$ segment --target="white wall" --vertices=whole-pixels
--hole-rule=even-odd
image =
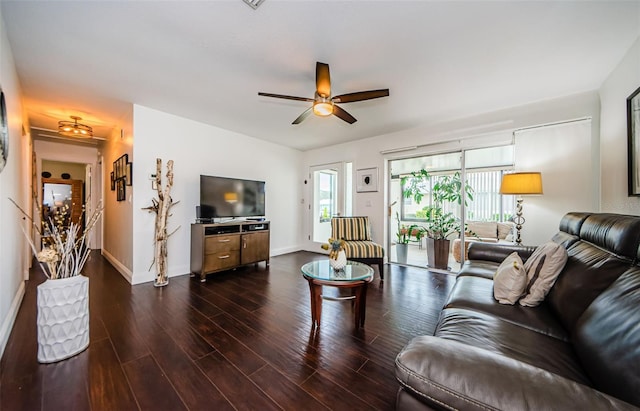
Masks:
[[[129,162],[133,162],[133,168],[135,172],[135,162],[133,156],[133,106],[131,110],[120,119],[121,128],[114,128],[102,150],[102,176],[104,213],[103,218],[103,240],[102,255],[130,282],[132,281],[133,263],[133,206],[132,201],[136,180],[133,181],[134,186],[126,186],[126,201],[116,201],[116,191],[111,191],[111,173],[113,169],[113,162],[121,156],[127,153]]]
[[[640,215],[640,197],[628,197],[627,181],[627,131],[626,100],[628,96],[640,86],[640,37],[600,88],[601,107],[601,148],[602,188],[601,203],[602,211],[635,215]]]
[[[592,142],[592,125],[590,120],[578,121],[523,130],[516,132],[515,157],[516,171],[538,171],[542,173],[544,196],[523,196],[523,215],[526,221],[522,229],[522,243],[528,245],[538,245],[548,241],[557,232],[560,219],[569,211],[598,211],[599,199],[598,195],[599,169],[590,159],[597,155],[599,148],[599,141]]]
[[[166,172],[167,160],[174,160],[174,184],[171,194],[174,201],[180,201],[172,209],[168,224],[168,232],[178,227],[178,231],[168,240],[168,276],[187,274],[190,270],[190,224],[195,223],[195,209],[199,202],[199,178],[201,174],[266,181],[266,216],[271,222],[271,256],[297,250],[301,242],[299,224],[302,207],[298,199],[302,198],[301,152],[295,150],[134,104],[134,128],[135,144],[133,148],[134,167],[133,226],[133,283],[152,281],[155,277],[155,267],[148,271],[153,258],[154,214],[141,209],[150,205],[157,194],[152,188],[149,176],[156,171],[156,157],[163,160],[163,177]]]
[[[383,244],[386,238],[387,224],[385,205],[387,176],[386,160],[391,158],[412,157],[423,154],[433,153],[435,143],[448,142],[450,147],[463,146],[459,139],[475,136],[494,133],[503,135],[520,128],[586,117],[591,117],[594,131],[588,144],[592,145],[597,140],[600,108],[598,94],[593,91],[579,94],[483,114],[472,117],[444,122],[389,135],[384,135],[330,147],[311,150],[304,153],[302,169],[306,176],[310,166],[319,165],[339,161],[353,161],[353,170],[371,167],[378,167],[380,172],[380,191],[372,193],[354,193],[354,206],[353,215],[367,215],[371,219],[373,240]],[[570,156],[564,160],[568,166],[583,164],[586,160],[592,164],[593,158],[586,159]],[[309,217],[305,214],[303,218],[302,235],[305,240],[309,233]],[[384,155],[380,151],[407,148],[402,152]],[[306,240],[303,247],[314,252],[313,245]],[[310,201],[311,191],[305,190],[305,203]],[[598,157],[599,148],[597,144],[589,151],[595,151],[595,158]],[[593,184],[589,176],[585,175],[583,181]],[[557,231],[559,219],[553,225],[552,229]],[[549,202],[554,200],[549,197],[545,197]],[[441,145],[436,150],[441,150]]]
[[[29,249],[21,228],[22,215],[8,199],[14,199],[25,211],[30,209],[30,180],[31,148],[29,136],[22,136],[23,123],[28,130],[28,124],[23,113],[20,85],[16,71],[11,48],[9,44],[3,19],[0,10],[0,88],[4,91],[8,120],[9,147],[7,163],[0,175],[0,242],[0,357],[3,353],[24,293],[24,279],[28,277],[29,257]],[[28,229],[26,221],[23,226]]]

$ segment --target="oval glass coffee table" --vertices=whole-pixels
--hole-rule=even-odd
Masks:
[[[349,260],[343,270],[334,270],[330,265],[328,259],[311,262],[304,264],[301,269],[304,278],[308,281],[310,289],[311,301],[312,327],[319,326],[320,324],[322,309],[322,299],[337,300],[354,300],[355,322],[355,328],[364,327],[366,304],[367,285],[373,280],[374,272],[372,268],[365,264]],[[353,295],[346,297],[323,297],[322,292],[322,286],[331,286],[341,288],[353,289]]]

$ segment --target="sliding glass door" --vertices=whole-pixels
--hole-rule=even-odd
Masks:
[[[390,161],[391,174],[390,187],[391,202],[390,207],[390,230],[392,234],[390,250],[390,262],[444,269],[451,267],[448,260],[448,245],[444,244],[447,248],[444,254],[434,252],[441,249],[443,245],[440,240],[447,240],[455,226],[461,221],[462,208],[458,201],[461,181],[462,152],[456,152]]]
[[[503,146],[459,151],[390,161],[389,250],[389,261],[398,263],[457,271],[466,258],[465,251],[469,241],[475,241],[478,236],[474,233],[465,237],[465,231],[469,232],[468,222],[482,222],[475,227],[497,233],[498,222],[506,221],[511,217],[513,198],[498,194],[503,172],[513,170],[513,145]],[[497,234],[489,237],[488,241],[497,241],[501,238]]]

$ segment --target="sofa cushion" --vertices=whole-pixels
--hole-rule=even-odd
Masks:
[[[554,284],[560,272],[563,268],[567,260],[567,250],[560,245],[553,242],[548,242],[538,247],[527,261],[524,267],[527,273],[527,278],[528,282],[525,296],[519,302],[521,305],[530,307],[539,305],[544,299],[551,288]]]
[[[548,295],[547,299],[560,320],[568,331],[572,332],[579,317],[597,296],[608,287],[625,271],[630,267],[630,263],[624,259],[617,258],[610,253],[585,241],[579,241],[568,249],[568,259],[565,266]]]
[[[626,258],[630,261],[634,259],[637,255],[640,242],[640,218],[637,216],[629,216],[614,214],[595,214],[586,218],[581,227],[580,232],[580,238],[599,247],[609,251],[622,258]]]
[[[384,258],[384,250],[382,246],[378,244],[371,241],[346,241],[343,246],[347,258]]]
[[[422,336],[413,338],[395,359],[395,375],[402,387],[398,394],[397,410],[475,410],[479,411],[498,410],[622,410],[637,411],[636,407],[593,389],[588,386],[549,372],[545,370],[478,347],[430,336]]]
[[[622,399],[640,407],[640,325],[637,314],[640,309],[640,267],[634,267],[624,273],[587,308],[577,323],[574,335],[575,348],[589,376],[599,390]]]
[[[457,279],[445,305],[444,308],[456,308],[467,309],[484,313],[539,333],[568,342],[570,340],[568,334],[551,309],[545,302],[536,307],[523,307],[519,305],[511,306],[499,304],[492,296],[493,283],[490,279],[470,276],[464,276]]]
[[[458,279],[459,277],[468,276],[479,277],[492,280],[495,274],[498,267],[499,267],[499,263],[489,261],[479,260],[467,260],[462,266],[460,270],[457,275]]]
[[[510,254],[515,251],[517,251],[523,261],[526,262],[530,255],[535,251],[536,247],[511,244],[504,244],[500,243],[497,247],[495,243],[489,243],[477,241],[469,243],[469,248],[468,255],[470,260],[482,260],[497,263],[496,267]]]
[[[560,231],[554,235],[551,240],[556,243],[563,246],[566,250],[567,249],[575,243],[581,239],[577,236]]]
[[[513,252],[499,266],[494,276],[494,282],[493,293],[495,298],[499,303],[512,305],[516,303],[523,294],[527,286],[527,274],[524,269],[524,265],[517,252]]]
[[[467,231],[471,233],[471,237],[488,238],[498,239],[498,229],[497,222],[493,221],[473,221],[467,223]]]
[[[569,212],[562,218],[559,224],[559,231],[572,235],[578,236],[583,223],[592,213],[576,212]]]
[[[435,336],[448,340],[455,341],[487,350],[546,370],[564,377],[587,385],[591,385],[578,361],[570,343],[528,329],[491,315],[465,309],[449,308],[442,311]]]

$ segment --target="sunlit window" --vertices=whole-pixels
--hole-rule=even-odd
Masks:
[[[336,199],[334,198],[336,179],[336,173],[318,172],[318,194],[317,199],[318,203],[319,217],[319,222],[329,222],[336,211]]]

